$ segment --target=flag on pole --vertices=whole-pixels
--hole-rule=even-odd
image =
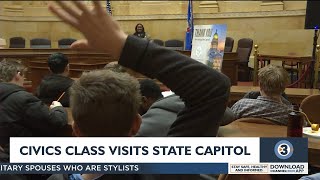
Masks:
[[[110,0],[106,0],[106,5],[107,11],[109,15],[112,15],[111,3]]]
[[[185,45],[185,50],[191,50],[192,48],[193,29],[193,15],[192,0],[189,0],[188,3],[188,8],[187,21],[188,25],[186,33],[185,42],[186,42]]]

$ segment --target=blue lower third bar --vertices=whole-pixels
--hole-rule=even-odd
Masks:
[[[47,164],[41,163],[37,164],[33,163],[0,163],[0,174],[81,174],[88,173],[111,174],[219,174],[228,173],[228,163],[83,163],[79,164],[71,163],[53,163]]]

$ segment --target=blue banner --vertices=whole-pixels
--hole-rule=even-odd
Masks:
[[[73,163],[0,163],[0,174],[83,174],[88,173],[111,174],[223,174],[228,173],[228,163],[79,163],[81,164]]]
[[[186,33],[185,42],[185,50],[191,50],[192,48],[193,29],[193,15],[192,0],[189,0],[188,4],[188,8],[187,21],[188,25]]]

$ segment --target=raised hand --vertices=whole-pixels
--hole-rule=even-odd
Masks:
[[[117,21],[113,20],[113,18],[107,14],[105,10],[101,7],[100,1],[93,1],[94,5],[94,9],[90,10],[80,1],[72,1],[73,7],[68,6],[66,2],[62,1],[56,1],[61,8],[50,2],[49,9],[51,11],[63,21],[68,24],[77,29],[83,34],[86,39],[79,40],[72,44],[71,48],[88,48],[103,52],[108,53],[117,59],[119,57],[128,35],[122,31]]]

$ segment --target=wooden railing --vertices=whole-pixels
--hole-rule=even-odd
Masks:
[[[32,82],[32,90],[34,91],[41,81],[44,76],[50,73],[47,64],[47,59],[51,54],[56,52],[60,52],[64,54],[68,57],[70,70],[69,76],[72,78],[79,78],[83,71],[103,68],[108,62],[116,61],[116,59],[112,58],[109,54],[90,51],[67,49],[26,49],[28,48],[20,49],[10,48],[8,49],[0,49],[0,60],[4,58],[11,58],[20,60],[28,69],[26,76],[26,80]],[[222,68],[222,72],[230,78],[232,85],[237,85],[237,68],[238,58],[237,53],[225,53]],[[145,78],[145,76],[131,70],[127,71],[138,79]],[[191,51],[177,51],[187,56],[191,55]]]
[[[306,57],[294,56],[286,56],[270,55],[260,54],[258,50],[258,44],[253,47],[255,48],[254,53],[254,72],[253,85],[256,86],[258,85],[258,70],[266,65],[270,64],[272,60],[273,61],[280,61],[283,63],[295,64],[297,65],[298,77],[299,77],[297,81],[296,82],[292,82],[288,87],[293,87],[293,85],[298,85],[295,87],[302,87],[303,80],[309,75],[308,71],[310,71],[310,66],[312,62],[312,57],[310,56]],[[318,76],[315,72],[314,80],[315,81],[311,83],[314,83],[318,81]],[[317,72],[318,72],[319,64],[320,63],[316,63],[315,68],[316,72]],[[317,52],[317,62],[319,62],[319,49]]]
[[[50,73],[48,68],[47,61],[48,57],[53,53],[58,52],[64,53],[68,57],[69,61],[69,66],[70,70],[69,75],[72,78],[79,78],[83,71],[103,68],[106,64],[116,60],[106,53],[102,53],[90,51],[77,50],[69,49],[20,49],[10,48],[8,49],[0,49],[0,59],[5,58],[10,58],[19,60],[27,67],[26,80],[32,82],[32,91],[34,91],[41,81],[44,76]]]

